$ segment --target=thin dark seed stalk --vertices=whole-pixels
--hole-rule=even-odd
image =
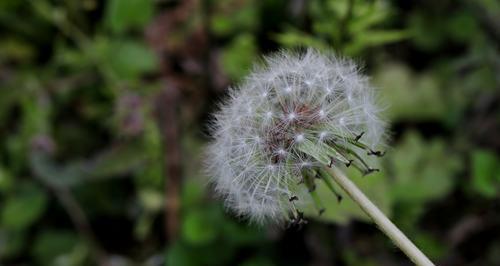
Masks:
[[[366,151],[367,151],[368,155],[375,155],[380,157],[383,156],[384,153],[375,151],[368,147],[368,145],[367,145],[361,141],[356,137],[357,138],[346,138],[336,134],[333,135],[336,137],[342,139],[346,139],[348,143],[349,143],[357,147]]]
[[[334,185],[332,181],[331,180],[331,176],[324,170],[320,168],[318,172],[319,175],[326,185],[330,190],[337,198],[338,201],[340,202],[342,199],[342,197],[340,193],[336,190]]]
[[[345,157],[347,158],[346,154],[344,154],[344,152],[349,154],[353,156],[358,160],[353,160],[350,164],[351,164],[357,169],[364,174],[369,173],[371,168],[368,165],[357,153],[353,151],[349,148],[340,146],[340,145],[333,144],[333,145],[337,151]],[[358,164],[358,161],[362,164],[362,166]]]
[[[369,170],[370,168],[367,163],[363,160],[361,156],[360,156],[355,152],[352,150],[348,148],[344,148],[343,150],[355,157],[363,166],[364,168],[365,166],[366,170]]]

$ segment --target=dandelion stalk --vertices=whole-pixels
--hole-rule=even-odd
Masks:
[[[230,90],[230,96],[220,107],[220,111],[215,114],[212,126],[213,141],[207,151],[207,172],[213,177],[212,181],[218,194],[224,198],[227,206],[237,214],[257,223],[288,224],[301,226],[306,224],[303,210],[314,204],[320,216],[326,209],[316,189],[316,182],[322,181],[337,197],[340,203],[341,197],[333,183],[338,184],[417,265],[433,265],[339,170],[343,167],[353,167],[365,175],[379,170],[372,167],[372,160],[385,154],[379,149],[384,147],[385,128],[376,99],[376,92],[353,61],[310,49],[303,53],[283,52],[266,58],[264,67],[257,67],[237,89]]]
[[[325,171],[328,171],[337,184],[350,196],[353,201],[357,203],[360,207],[373,221],[379,228],[384,233],[392,240],[394,244],[404,252],[416,265],[423,266],[431,266],[435,265],[409,240],[377,207],[377,206],[373,204],[355,184],[348,178],[345,175],[341,170],[335,167],[324,167]]]

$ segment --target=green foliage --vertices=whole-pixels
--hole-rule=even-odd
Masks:
[[[214,241],[217,234],[215,226],[217,225],[213,219],[218,217],[213,215],[215,213],[199,210],[194,210],[187,214],[183,220],[182,229],[182,235],[186,242],[193,244],[203,244]]]
[[[257,52],[254,37],[249,34],[243,34],[233,40],[226,48],[221,56],[222,66],[224,70],[228,75],[231,79],[236,79],[243,76],[250,71],[251,67],[255,60]]]
[[[154,8],[152,0],[111,0],[107,2],[106,17],[106,21],[108,25],[112,31],[117,33],[121,33],[129,29],[139,29],[145,26],[151,19],[153,14]]]
[[[74,233],[70,231],[56,231],[48,230],[43,232],[42,232],[35,238],[31,252],[38,262],[39,261],[42,265],[55,265],[57,261],[63,259],[62,256],[71,252],[76,246],[78,240]]]
[[[454,178],[461,167],[460,159],[448,148],[443,140],[437,139],[429,141],[425,141],[415,132],[409,131],[404,137],[401,143],[390,154],[390,159],[391,173],[394,175],[391,193],[396,201],[405,201],[424,203],[427,201],[443,197],[453,188]]]
[[[99,55],[103,58],[103,62],[110,69],[115,76],[125,79],[133,80],[138,78],[142,75],[156,69],[156,58],[152,52],[142,43],[139,43],[135,41],[125,40],[112,40],[108,42],[103,40],[102,54]]]
[[[45,191],[32,183],[22,183],[20,187],[11,195],[7,198],[2,207],[0,218],[2,228],[15,231],[28,229],[32,225],[42,216],[48,204],[48,198]]]
[[[309,224],[301,230],[257,227],[224,211],[221,202],[207,193],[207,181],[201,172],[207,112],[213,110],[215,99],[223,98],[226,85],[242,79],[261,54],[281,49],[307,46],[335,50],[365,63],[365,71],[380,90],[386,113],[394,134],[378,172],[362,177],[354,170],[347,168],[348,176],[431,257],[438,262],[452,258],[465,264],[500,265],[500,248],[494,236],[498,224],[497,205],[500,186],[500,164],[498,134],[500,53],[498,49],[500,5],[496,0],[421,1],[415,2],[376,0],[257,1],[253,0],[192,1],[113,0],[20,1],[3,0],[0,6],[0,265],[96,265],[95,248],[102,249],[116,261],[126,261],[133,265],[307,265],[318,262],[352,265],[400,265],[401,258],[375,229],[367,230],[368,218],[345,194],[341,203],[319,179],[315,181],[326,211],[318,218],[315,206],[306,207]],[[179,202],[181,208],[179,240],[168,242],[164,235],[166,160],[164,155],[170,144],[164,139],[162,125],[179,124],[183,179]],[[66,190],[82,210],[98,243],[90,243],[78,227],[54,188]],[[180,89],[176,121],[163,121],[162,114],[154,111],[162,107],[161,92],[166,87]],[[162,15],[161,27],[166,33],[156,40],[155,46],[166,48],[167,52],[159,57],[150,47],[149,35],[157,15]],[[471,217],[479,221],[469,231],[462,228]],[[158,69],[166,62],[168,75]]]
[[[374,1],[369,4],[364,1],[355,0],[329,1],[314,0],[308,2],[311,16],[315,18],[312,25],[313,35],[301,32],[293,28],[281,34],[277,34],[277,40],[282,44],[288,47],[312,46],[321,49],[327,49],[332,47],[336,50],[349,55],[358,55],[370,48],[403,40],[410,36],[408,32],[402,30],[388,29],[384,23],[390,18],[391,14],[390,6],[386,5],[383,1]]]
[[[415,120],[421,120],[440,119],[445,115],[447,103],[449,99],[443,97],[444,92],[440,90],[439,84],[435,78],[430,74],[415,74],[404,65],[396,63],[386,63],[374,73],[374,84],[381,90],[382,96],[390,105],[386,112],[388,117],[393,121],[408,119]]]
[[[484,150],[477,150],[472,153],[471,163],[472,175],[472,188],[479,194],[485,197],[494,197],[498,195],[500,187],[500,158],[492,152]]]
[[[242,3],[236,3],[230,0],[223,0],[214,2],[213,12],[215,13],[211,16],[210,27],[214,34],[220,37],[227,37],[232,35],[236,35],[241,31],[246,32],[251,31],[255,31],[259,25],[258,17],[259,13],[258,5],[258,1],[252,0],[239,1]]]

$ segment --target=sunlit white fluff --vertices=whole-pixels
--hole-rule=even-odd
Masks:
[[[306,204],[311,200],[306,188],[298,184],[301,180],[301,172],[304,168],[317,166],[322,163],[296,149],[301,142],[309,141],[318,145],[328,140],[342,141],[343,138],[351,138],[364,132],[363,141],[371,148],[379,147],[384,137],[384,124],[379,117],[379,108],[376,103],[376,93],[353,61],[310,49],[304,52],[281,52],[265,58],[264,66],[257,66],[239,87],[230,89],[228,98],[220,106],[220,110],[214,117],[212,125],[213,140],[208,149],[207,169],[212,178],[216,191],[226,200],[226,206],[238,214],[258,223],[279,223],[285,220],[294,207],[289,201],[290,197],[296,195],[300,204]]]

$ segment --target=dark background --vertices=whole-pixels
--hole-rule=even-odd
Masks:
[[[340,204],[333,200],[327,203],[327,213],[319,219],[311,216],[308,225],[300,229],[260,228],[227,214],[221,203],[206,186],[207,180],[202,173],[203,148],[209,139],[207,121],[230,84],[236,84],[262,55],[284,48],[311,47],[334,50],[361,63],[387,102],[386,117],[391,123],[392,139],[380,173],[363,178],[353,175],[353,179],[437,265],[500,265],[500,74],[500,2],[493,0],[425,0],[421,1],[385,0],[278,0],[272,1],[250,0],[108,0],[0,0],[0,265],[237,265],[241,266],[294,265],[341,265],[370,266],[412,265],[348,199]]]

